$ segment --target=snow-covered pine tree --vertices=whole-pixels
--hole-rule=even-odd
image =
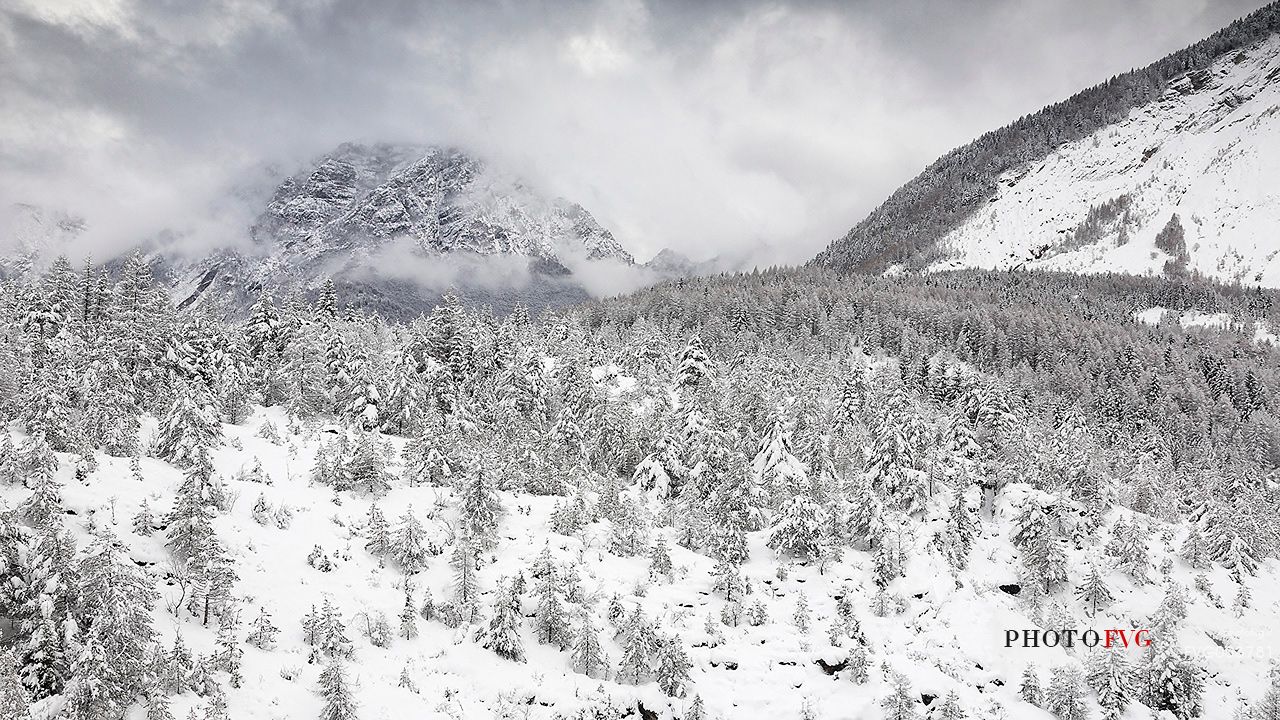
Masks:
[[[646,681],[653,670],[652,662],[659,650],[659,639],[638,604],[622,626],[619,640],[623,650],[617,674],[618,681],[634,684],[640,684]]]
[[[200,463],[200,452],[212,450],[220,444],[222,430],[207,391],[199,385],[188,383],[177,388],[172,406],[162,421],[155,447],[156,455],[179,467],[190,468]]]
[[[1186,720],[1200,715],[1204,680],[1203,671],[1193,659],[1180,649],[1173,632],[1155,636],[1140,665],[1139,676],[1143,679],[1142,702],[1155,711],[1168,711],[1181,720]]]
[[[27,483],[32,489],[30,493],[18,507],[18,512],[37,527],[47,526],[62,515],[63,509],[60,483],[55,479],[56,460],[54,460],[52,470],[46,462],[32,463],[33,472],[29,471]],[[40,439],[35,439],[30,447],[33,452],[43,454],[42,449],[49,447]],[[53,457],[51,451],[48,457]]]
[[[854,642],[851,646],[846,662],[845,675],[846,679],[855,684],[865,684],[869,678],[868,670],[870,666],[870,659],[867,647],[860,642]]]
[[[894,672],[890,678],[891,690],[890,694],[881,700],[881,706],[884,711],[884,720],[917,720],[921,717],[916,706],[918,701],[912,690],[911,685],[906,676],[898,672]]]
[[[370,554],[380,558],[389,551],[391,546],[389,526],[381,510],[376,503],[372,503],[368,509],[364,535],[366,540],[365,547]]]
[[[107,531],[93,539],[78,565],[80,581],[78,591],[79,604],[74,614],[79,626],[86,629],[87,635],[72,669],[72,678],[65,693],[69,708],[75,718],[93,718],[121,713],[146,689],[146,668],[155,639],[151,610],[157,594],[149,578],[145,578],[133,565],[122,558],[116,539]]]
[[[584,608],[579,617],[579,626],[577,630],[571,653],[571,662],[574,670],[590,677],[597,677],[605,668],[605,661],[597,630],[593,622],[591,613],[589,609]]]
[[[680,720],[708,720],[704,704],[700,695],[695,694],[689,706]]]
[[[211,505],[211,491],[204,467],[196,466],[186,472],[183,483],[178,488],[173,508],[165,517],[167,545],[176,559],[196,562],[203,557],[213,533],[211,522],[216,513]]]
[[[216,536],[210,535],[195,562],[191,563],[191,582],[192,588],[187,606],[189,611],[200,619],[202,625],[207,625],[210,617],[221,617],[227,610],[231,602],[231,590],[235,582],[239,579],[234,558],[230,556]]]
[[[676,367],[673,384],[677,389],[696,389],[709,381],[712,375],[712,368],[711,363],[698,335],[694,335],[676,357],[675,362]]]
[[[1179,551],[1180,556],[1194,569],[1207,569],[1210,564],[1209,549],[1208,544],[1201,532],[1197,523],[1193,522],[1188,524],[1189,528],[1188,534]]]
[[[468,536],[463,535],[458,538],[450,562],[454,578],[454,605],[463,624],[472,622],[476,614],[479,591],[475,563],[475,552]]]
[[[1086,664],[1085,680],[1089,688],[1096,694],[1099,704],[1103,710],[1103,720],[1119,720],[1132,694],[1132,671],[1122,649],[1112,648],[1108,650],[1097,649],[1091,653]]]
[[[1019,695],[1023,701],[1034,706],[1039,707],[1043,705],[1044,698],[1041,684],[1036,668],[1034,664],[1029,664],[1023,672],[1019,689]]]
[[[807,467],[791,452],[791,435],[782,420],[776,420],[752,462],[753,479],[756,485],[761,488],[768,498],[770,507],[776,509],[783,507],[799,495],[808,495],[810,487]]]
[[[348,657],[352,650],[351,643],[346,634],[346,625],[339,610],[333,604],[330,597],[326,596],[323,602],[319,616],[314,620],[318,647],[328,656],[334,658]]]
[[[432,486],[442,486],[449,483],[453,475],[452,464],[432,437],[425,434],[411,440],[405,447],[402,453],[405,469],[405,476],[413,486],[424,484]]]
[[[1098,567],[1097,563],[1091,563],[1089,574],[1076,589],[1076,595],[1090,617],[1094,617],[1100,609],[1107,606],[1113,601],[1113,597],[1107,584]]]
[[[961,570],[966,568],[970,551],[979,531],[977,520],[967,503],[963,486],[956,489],[954,501],[947,519],[946,532],[946,557],[954,568]]]
[[[482,645],[504,658],[518,662],[524,662],[525,657],[522,640],[520,636],[520,614],[518,606],[519,600],[505,581],[500,581],[494,594],[493,609],[489,625],[483,633]]]
[[[241,673],[241,662],[243,655],[243,650],[240,646],[238,637],[239,627],[238,611],[233,608],[224,612],[221,617],[216,642],[218,647],[214,660],[215,667],[219,670],[228,674],[228,681],[231,688],[239,688],[243,680]]]
[[[690,682],[689,671],[691,664],[684,649],[683,644],[678,636],[673,635],[661,639],[658,651],[658,665],[656,671],[657,682],[662,692],[671,697],[684,697],[688,691]]]
[[[154,530],[155,520],[150,507],[145,498],[141,502],[138,513],[134,515],[131,524],[134,534],[141,536],[149,536]]]
[[[1244,616],[1244,611],[1252,606],[1252,597],[1250,589],[1247,582],[1242,579],[1239,583],[1237,592],[1233,600],[1232,611],[1234,616],[1238,618]]]
[[[1112,529],[1112,538],[1104,550],[1116,559],[1117,567],[1139,585],[1148,582],[1149,563],[1146,533],[1135,516],[1132,520],[1118,519]]]
[[[1047,594],[1058,584],[1066,580],[1067,557],[1060,538],[1056,535],[1040,502],[1033,499],[1014,520],[1016,528],[1011,540],[1019,549],[1028,580],[1038,583]]]
[[[465,531],[477,549],[486,549],[491,547],[496,541],[502,507],[490,475],[482,470],[477,470],[469,475],[464,482],[460,502],[460,510]]]
[[[827,536],[828,522],[825,510],[806,494],[801,493],[793,496],[784,508],[778,521],[775,525],[768,542],[769,547],[774,548],[781,555],[807,561],[823,557],[827,552]]]
[[[1211,558],[1219,562],[1230,572],[1232,579],[1241,582],[1244,575],[1255,575],[1257,570],[1257,562],[1255,552],[1251,544],[1237,531],[1230,529],[1224,529],[1210,539],[1211,545]]]
[[[0,717],[16,720],[27,720],[29,716],[29,706],[31,699],[21,680],[18,670],[17,660],[12,650],[4,649],[0,651]]]
[[[795,605],[795,609],[793,613],[792,620],[797,630],[802,636],[807,635],[810,629],[811,621],[811,615],[808,603],[805,595],[802,591],[798,596]]]
[[[425,567],[430,554],[425,530],[414,514],[411,504],[403,515],[391,541],[390,551],[393,558],[406,574],[416,574]]]
[[[1050,681],[1044,695],[1043,707],[1061,720],[1085,720],[1088,716],[1088,708],[1086,704],[1086,691],[1083,674],[1078,666],[1073,663],[1053,668]]]
[[[549,549],[545,548],[535,563],[534,576],[534,594],[537,599],[533,624],[534,635],[538,642],[556,646],[563,650],[569,646],[571,641],[571,631],[566,611],[562,602],[557,570],[551,560]]]
[[[385,459],[374,432],[365,431],[359,433],[350,456],[343,459],[340,468],[340,481],[333,484],[336,490],[356,490],[374,496],[380,496],[388,491],[391,485],[391,477],[385,469]]]
[[[400,622],[400,635],[403,639],[412,640],[418,636],[417,619],[417,609],[413,601],[413,596],[411,587],[406,582],[405,591],[405,602],[399,618]]]
[[[275,647],[279,629],[273,624],[271,616],[263,606],[258,615],[251,624],[250,629],[246,642],[262,650],[270,650]]]
[[[673,576],[673,565],[665,538],[659,534],[652,547],[649,556],[649,578],[660,578],[670,581]]]
[[[933,717],[937,720],[966,720],[968,715],[965,711],[957,695],[954,691],[950,691],[944,698],[942,703]]]
[[[325,703],[320,715],[320,720],[357,720],[357,707],[352,686],[347,676],[345,666],[341,657],[336,657],[325,667],[320,676],[320,693]]]
[[[867,462],[869,479],[872,489],[898,509],[911,515],[923,509],[931,491],[931,481],[924,467],[924,450],[928,444],[928,430],[918,411],[900,389],[887,402],[877,421]]]

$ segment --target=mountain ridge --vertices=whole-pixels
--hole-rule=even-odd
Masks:
[[[940,259],[937,243],[981,209],[998,192],[1000,178],[1045,157],[1061,146],[1089,137],[1102,128],[1121,122],[1135,109],[1157,101],[1174,82],[1184,77],[1194,84],[1215,61],[1280,32],[1280,3],[1273,2],[1185,49],[1170,54],[1148,66],[1123,73],[978,138],[941,156],[891,195],[846,234],[818,254],[810,263],[845,272],[883,272],[896,266],[920,270]]]

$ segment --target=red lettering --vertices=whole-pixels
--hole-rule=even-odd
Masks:
[[[1145,629],[1137,631],[1134,636],[1135,643],[1141,647],[1149,647],[1151,644],[1151,638],[1143,636],[1149,634],[1149,630]]]
[[[1113,636],[1118,636],[1124,647],[1128,647],[1128,640],[1124,630],[1108,629],[1103,632],[1105,633],[1104,647],[1111,648]]]

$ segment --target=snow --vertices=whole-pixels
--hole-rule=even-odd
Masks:
[[[1255,320],[1251,322],[1239,320],[1228,313],[1207,313],[1193,310],[1176,314],[1179,325],[1185,329],[1196,328],[1215,330],[1230,330],[1235,329],[1246,334],[1256,344],[1280,345],[1280,337],[1275,334],[1266,320]],[[1173,311],[1157,306],[1133,313],[1134,320],[1139,323],[1154,326],[1160,324]]]
[[[1176,212],[1185,230],[1190,268],[1213,278],[1270,286],[1280,285],[1280,137],[1280,84],[1273,80],[1280,67],[1280,36],[1274,35],[1241,53],[1225,56],[1210,66],[1210,82],[1197,90],[1187,78],[1176,80],[1160,99],[1131,111],[1126,119],[1052,151],[1049,155],[1002,178],[994,199],[940,241],[945,256],[931,270],[967,267],[1006,269],[1021,267],[1091,273],[1115,271],[1137,274],[1160,274],[1169,256],[1154,246],[1154,237]],[[1128,244],[1117,246],[1120,227],[1112,223],[1099,238],[1074,250],[1064,245],[1092,208],[1126,194],[1131,198]]]
[[[1158,325],[1163,319],[1168,311],[1166,308],[1156,306],[1136,313],[1134,316],[1138,322],[1149,325]]]
[[[997,586],[1017,581],[1017,552],[1006,539],[1017,507],[1036,491],[1015,482],[1003,490],[975,543],[969,570],[958,576],[926,546],[928,525],[940,523],[950,492],[937,496],[915,538],[906,577],[895,590],[907,603],[904,614],[878,618],[870,610],[872,562],[868,553],[849,551],[823,573],[813,566],[792,566],[782,581],[765,531],[749,534],[751,558],[742,571],[766,606],[771,621],[761,626],[718,627],[725,643],[710,647],[703,626],[708,613],[718,618],[724,600],[711,592],[713,560],[680,547],[667,537],[676,579],[646,585],[647,559],[607,554],[603,525],[588,526],[580,539],[550,532],[549,516],[557,498],[500,492],[505,509],[496,552],[487,553],[479,577],[485,614],[499,580],[525,570],[545,545],[558,561],[580,561],[585,592],[601,602],[618,592],[628,610],[639,603],[664,633],[677,628],[688,646],[693,685],[715,717],[796,718],[807,700],[823,719],[875,718],[888,686],[875,679],[862,686],[825,673],[816,662],[839,663],[847,651],[829,646],[825,632],[835,612],[834,596],[848,588],[877,665],[882,661],[911,678],[914,692],[940,696],[954,690],[976,718],[992,697],[1005,704],[1010,720],[1040,720],[1048,715],[1017,700],[1018,679],[1026,664],[1034,661],[1046,681],[1049,668],[1084,655],[1059,648],[1004,648],[1004,630],[1037,628],[1024,606]],[[600,691],[621,703],[640,702],[663,718],[679,717],[692,698],[667,699],[652,681],[637,687],[578,675],[569,669],[567,654],[537,643],[523,628],[527,664],[504,661],[475,642],[469,632],[421,620],[419,638],[376,649],[357,630],[364,619],[382,611],[394,622],[402,606],[404,574],[369,555],[358,532],[372,500],[308,484],[308,473],[323,432],[286,433],[287,419],[279,408],[259,408],[244,425],[223,425],[225,444],[215,453],[214,465],[237,500],[230,512],[215,519],[216,532],[238,561],[244,625],[265,606],[281,631],[278,649],[265,652],[245,644],[243,687],[229,691],[231,716],[239,720],[276,720],[317,717],[321,702],[315,691],[321,666],[308,664],[299,619],[328,595],[347,619],[357,658],[349,667],[364,720],[422,717],[490,718],[506,696],[533,718],[547,718]],[[1190,617],[1179,636],[1184,646],[1204,656],[1210,672],[1205,707],[1233,707],[1237,690],[1255,698],[1263,691],[1267,665],[1280,645],[1280,565],[1267,559],[1252,583],[1255,606],[1238,619],[1189,592]],[[164,462],[143,457],[141,484],[130,477],[127,459],[99,455],[100,467],[81,485],[71,475],[72,456],[62,455],[60,473],[69,522],[83,545],[89,523],[112,525],[134,559],[160,580],[168,561],[162,532],[144,538],[130,534],[130,520],[144,498],[158,515],[167,511],[182,474]],[[431,537],[443,544],[455,519],[450,488],[409,487],[399,480],[378,505],[393,526],[411,506]],[[1096,619],[1077,617],[1079,628],[1127,627],[1120,618],[1149,616],[1164,592],[1158,583],[1138,587],[1114,571],[1107,576],[1117,601]],[[211,651],[216,629],[169,615],[162,600],[154,615],[166,646],[178,628],[196,653]],[[448,553],[433,558],[414,580],[416,603],[428,587],[437,601],[450,597]],[[259,492],[273,505],[287,504],[295,513],[289,530],[259,526],[249,513]],[[1183,528],[1168,546],[1159,539],[1164,523],[1151,520],[1151,557],[1155,567],[1182,542]],[[802,637],[789,621],[802,592],[812,611],[812,630]],[[1225,570],[1216,566],[1208,575],[1227,607],[1235,590]],[[319,572],[304,561],[316,544],[337,564],[333,572]],[[260,460],[268,484],[231,478]],[[1195,572],[1175,558],[1172,579],[1189,588]],[[188,693],[173,700],[178,718],[203,701]],[[601,618],[606,653],[615,665],[622,653]],[[267,420],[280,429],[283,445],[256,436]],[[25,492],[21,487],[1,486],[0,499],[12,507]],[[1080,577],[1089,557],[1071,548],[1072,577]],[[396,686],[405,665],[421,691],[417,694]],[[162,598],[172,599],[176,591],[160,583]],[[387,437],[398,450],[406,441]]]

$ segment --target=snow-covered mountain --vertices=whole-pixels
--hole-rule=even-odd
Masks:
[[[457,149],[424,146],[344,144],[309,168],[282,181],[250,229],[251,249],[224,252],[190,263],[180,262],[170,269],[175,298],[188,305],[211,291],[231,296],[241,305],[262,288],[287,288],[310,292],[332,277],[352,303],[392,315],[412,315],[430,306],[440,290],[454,285],[497,305],[532,299],[534,304],[563,304],[587,297],[571,276],[571,268],[586,270],[593,261],[633,265],[632,256],[581,205],[543,194],[518,178]]]
[[[520,181],[458,150],[438,147],[344,144],[318,161],[313,168],[289,178],[279,186],[252,230],[255,242],[281,248],[294,257],[308,259],[376,247],[389,239],[409,238],[422,250],[433,252],[470,252],[487,255],[507,254],[554,259],[577,254],[590,259],[610,258],[632,263],[632,257],[583,207],[560,198],[549,198]]]
[[[334,279],[343,302],[397,317],[411,316],[431,307],[443,290],[456,286],[470,298],[502,308],[521,301],[533,306],[564,305],[589,297],[575,274],[590,273],[596,263],[630,267],[635,260],[582,205],[546,194],[507,171],[457,149],[433,146],[347,143],[277,184],[242,238],[228,238],[227,247],[193,257],[180,236],[165,232],[141,246],[159,276],[169,282],[174,301],[184,306],[215,297],[245,308],[262,289],[313,294],[327,279]],[[23,207],[4,251],[9,271],[76,249],[76,239],[87,224],[62,213]]]
[[[1280,35],[1219,59],[1209,68],[1176,78],[1157,101],[1132,111],[1127,118],[1059,148],[1029,166],[1002,175],[994,198],[939,241],[941,256],[930,267],[1035,268],[1087,272],[1122,271],[1141,274],[1160,274],[1168,261],[1178,264],[1179,246],[1157,247],[1157,235],[1172,222],[1182,228],[1186,269],[1224,280],[1280,286],[1280,110]]]
[[[981,138],[941,158],[815,260],[838,269],[868,271],[1033,268],[1081,272],[1198,273],[1223,280],[1280,285],[1280,163],[1280,7],[1274,3],[1201,42],[1147,67],[1118,77]]]

